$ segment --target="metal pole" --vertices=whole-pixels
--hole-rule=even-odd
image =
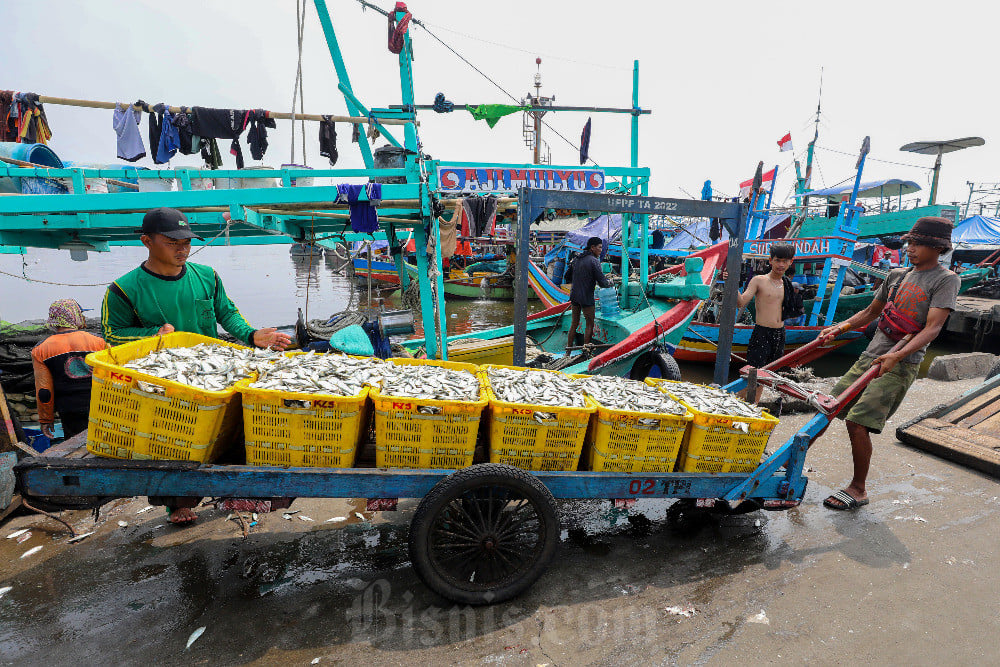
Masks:
[[[744,242],[746,238],[747,222],[747,213],[745,205],[740,205],[736,219],[732,221],[737,228],[737,233],[730,237],[726,264],[727,278],[725,282],[723,299],[719,317],[719,341],[714,374],[714,383],[721,385],[727,384],[737,307],[737,301],[740,285],[740,272]]]
[[[938,151],[933,171],[933,178],[931,188],[928,205],[935,205],[941,165],[942,159],[942,146],[938,146]]]
[[[529,232],[531,221],[531,196],[527,189],[521,188],[519,192],[519,203],[516,224],[516,230],[517,252],[515,274],[515,304],[513,330],[513,366],[524,366],[526,356],[528,279],[529,243]]]

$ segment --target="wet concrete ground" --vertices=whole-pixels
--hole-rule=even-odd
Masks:
[[[808,454],[810,484],[802,507],[783,513],[757,513],[715,521],[693,536],[674,535],[663,521],[669,501],[648,501],[623,511],[606,502],[563,502],[563,542],[555,563],[528,593],[508,603],[482,608],[457,607],[434,595],[415,577],[406,554],[406,532],[416,501],[402,501],[399,512],[366,513],[363,501],[299,500],[291,519],[265,514],[245,541],[238,523],[215,509],[201,508],[199,524],[186,530],[169,527],[161,507],[148,511],[145,497],[107,505],[96,525],[88,512],[65,513],[78,532],[97,531],[78,544],[68,544],[64,527],[41,516],[19,516],[0,528],[0,589],[11,587],[0,599],[0,664],[292,664],[509,664],[513,665],[807,663],[979,664],[996,662],[1000,631],[997,537],[1000,485],[994,480],[902,445],[893,436],[899,423],[979,383],[919,380],[885,433],[877,437],[870,491],[873,504],[851,515],[823,509],[821,499],[849,480],[850,458],[843,424],[837,422]],[[783,418],[771,446],[793,433],[807,418],[800,415]],[[22,543],[4,536],[30,527],[31,537]],[[206,631],[185,651],[189,636],[201,626]],[[19,556],[38,545],[43,549],[24,558]]]

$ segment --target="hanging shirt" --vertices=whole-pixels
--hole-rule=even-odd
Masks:
[[[350,223],[352,231],[363,233],[372,233],[378,230],[378,218],[376,206],[381,201],[381,183],[369,183],[364,185],[356,184],[341,184],[337,186],[338,192],[337,202],[348,202],[350,213]],[[365,191],[368,201],[358,201],[361,191]]]
[[[55,411],[62,415],[69,413],[85,413],[89,410],[92,371],[83,359],[89,352],[104,350],[107,346],[103,339],[83,331],[74,331],[52,335],[31,350],[39,418],[41,424],[53,424]]]
[[[200,107],[193,107],[193,133],[204,138],[226,138],[231,139],[230,153],[236,156],[237,168],[242,169],[244,165],[244,158],[239,139],[249,120],[250,111],[233,109],[219,109]]]
[[[154,144],[152,139],[154,122],[157,126],[157,140],[154,164],[163,164],[169,162],[180,147],[180,133],[173,123],[173,116],[165,105],[159,104],[153,107],[154,114],[150,114],[150,142],[151,150]]]
[[[492,195],[483,197],[468,197],[463,200],[463,208],[469,219],[469,227],[468,234],[474,236],[493,235],[495,226],[495,220],[498,207],[498,199]]]
[[[330,116],[322,116],[323,120],[319,123],[319,138],[320,156],[328,158],[330,166],[335,165],[339,157],[336,144],[337,138],[334,121],[330,120]]]
[[[238,340],[252,346],[254,330],[244,318],[228,296],[217,273],[211,267],[188,262],[178,276],[164,276],[154,273],[141,265],[113,282],[106,292],[101,313],[102,332],[105,339],[112,346],[156,335],[162,325],[169,323],[178,331],[217,337],[219,325]]]
[[[113,126],[117,136],[117,157],[130,162],[134,162],[146,156],[146,151],[139,128],[139,124],[142,112],[129,106],[123,109],[120,105],[114,109]]]

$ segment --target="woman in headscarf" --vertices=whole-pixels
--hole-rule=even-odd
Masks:
[[[64,434],[67,439],[87,429],[91,389],[91,368],[83,361],[88,352],[104,350],[106,346],[105,340],[84,331],[86,322],[80,305],[73,299],[62,299],[51,303],[47,325],[56,333],[32,348],[32,355],[38,412],[42,432],[49,437],[53,437],[54,418],[57,411],[62,424]]]

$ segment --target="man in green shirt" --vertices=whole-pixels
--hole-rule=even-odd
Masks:
[[[255,329],[244,319],[226,293],[218,274],[211,267],[187,262],[192,238],[203,239],[191,230],[186,216],[176,209],[159,208],[148,211],[143,220],[141,241],[148,250],[149,256],[140,266],[116,280],[108,287],[102,307],[101,319],[103,336],[109,345],[116,345],[152,336],[179,331],[218,337],[218,325],[244,344],[282,350],[290,343],[290,336],[273,328]],[[186,524],[197,519],[192,509],[201,498],[171,497],[150,498],[151,504],[167,504],[172,524]]]
[[[290,337],[274,328],[253,329],[227,295],[218,274],[211,267],[187,262],[192,238],[202,239],[190,229],[187,218],[182,212],[168,208],[156,208],[144,215],[141,240],[149,252],[148,259],[138,267],[112,283],[107,291],[102,308],[102,330],[106,341],[112,346],[160,334],[180,331],[218,337],[218,325],[246,345],[284,349],[290,342]]]

